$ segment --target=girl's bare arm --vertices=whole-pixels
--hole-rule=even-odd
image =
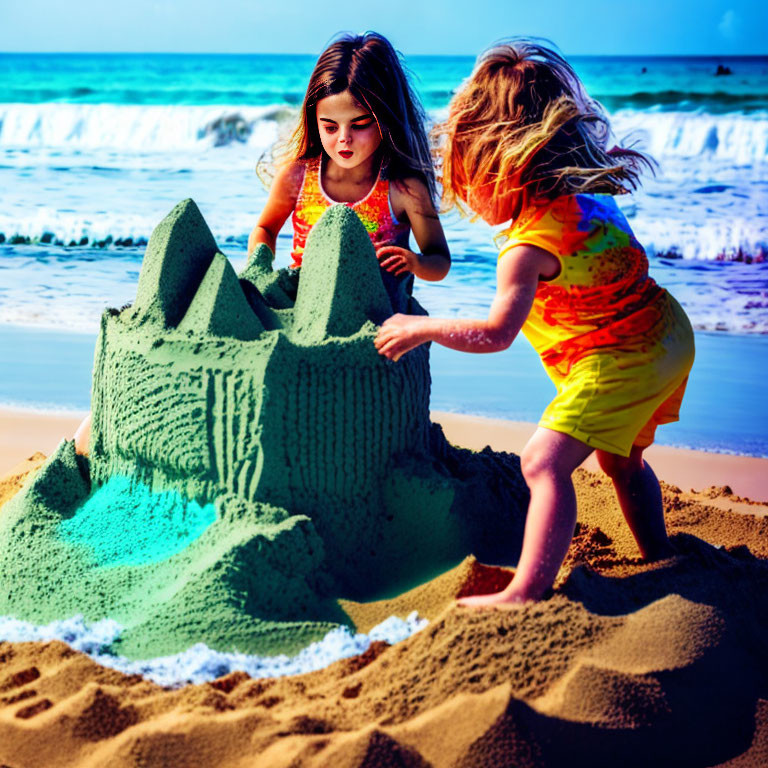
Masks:
[[[409,271],[422,279],[432,281],[442,280],[448,272],[451,264],[450,253],[441,224],[426,186],[418,179],[413,178],[397,183],[392,183],[390,187],[393,209],[400,219],[407,218],[421,253],[414,253],[408,249],[393,245],[383,246],[376,250],[382,268],[397,274]]]
[[[395,361],[409,350],[428,341],[434,341],[444,346],[461,351],[477,353],[487,353],[506,349],[518,334],[530,311],[539,281],[542,277],[552,277],[560,267],[555,256],[538,247],[522,245],[513,248],[499,260],[497,271],[497,291],[487,319],[442,319],[396,314],[383,323],[374,341],[379,353]]]
[[[291,163],[278,171],[273,181],[267,202],[254,228],[250,234],[248,242],[248,251],[249,255],[260,243],[266,244],[274,254],[278,234],[283,225],[294,210],[303,179],[304,167],[297,163]]]

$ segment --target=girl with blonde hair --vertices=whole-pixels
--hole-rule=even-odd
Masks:
[[[612,479],[622,511],[644,558],[659,560],[675,553],[666,533],[659,483],[642,453],[653,441],[657,425],[676,420],[694,355],[693,333],[685,313],[672,296],[649,277],[647,257],[613,198],[636,188],[640,169],[651,162],[633,149],[608,148],[609,123],[599,104],[590,99],[572,68],[559,53],[535,41],[520,38],[488,50],[450,103],[448,120],[440,127],[444,201],[472,210],[491,225],[507,224],[498,260],[496,295],[486,320],[459,320],[395,315],[383,324],[375,341],[380,353],[394,360],[428,340],[465,352],[486,353],[508,348],[521,329],[539,355],[557,391],[521,455],[521,468],[531,492],[521,555],[512,581],[503,592],[466,598],[460,602],[474,606],[523,603],[542,598],[553,583],[572,539],[577,514],[572,472],[595,450],[600,466]]]

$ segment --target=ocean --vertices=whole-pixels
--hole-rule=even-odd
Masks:
[[[222,249],[238,269],[245,263],[247,237],[268,195],[255,173],[256,163],[295,122],[315,57],[306,55],[0,54],[0,343],[8,370],[0,379],[0,405],[41,409],[87,410],[93,343],[102,309],[132,302],[144,247],[153,227],[180,199],[191,197],[198,203]],[[768,57],[573,57],[572,62],[590,92],[608,111],[617,141],[646,151],[659,163],[656,175],[646,175],[641,190],[618,200],[649,255],[652,275],[682,301],[697,331],[698,358],[680,423],[659,430],[659,441],[699,448],[768,456],[768,406],[760,389],[768,364]],[[540,364],[522,339],[508,352],[469,363],[457,354],[433,348],[433,407],[535,421],[551,393]],[[496,253],[492,228],[449,211],[443,219],[454,262],[448,278],[436,284],[417,281],[416,295],[431,314],[468,317],[486,314],[494,293]],[[406,61],[431,122],[443,118],[453,89],[472,71],[472,57],[410,57]],[[290,222],[278,239],[277,266],[287,265],[291,237]],[[45,364],[61,357],[55,375],[45,373]],[[719,66],[732,74],[716,75]]]

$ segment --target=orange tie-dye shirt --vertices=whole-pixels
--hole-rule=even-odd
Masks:
[[[539,283],[531,311],[522,330],[540,356],[549,374],[556,382],[566,376],[574,362],[599,349],[622,357],[628,354],[651,358],[664,332],[668,294],[649,277],[647,257],[613,198],[607,195],[576,194],[529,206],[506,233],[507,239],[500,252],[500,259],[516,245],[527,244],[539,247],[555,255],[560,262],[561,270],[555,278]]]

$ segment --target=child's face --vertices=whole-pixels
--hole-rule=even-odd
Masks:
[[[370,158],[380,146],[382,139],[378,124],[374,116],[366,107],[359,104],[348,90],[337,94],[318,100],[316,110],[318,131],[323,148],[334,163],[343,168],[350,169],[356,168]]]

